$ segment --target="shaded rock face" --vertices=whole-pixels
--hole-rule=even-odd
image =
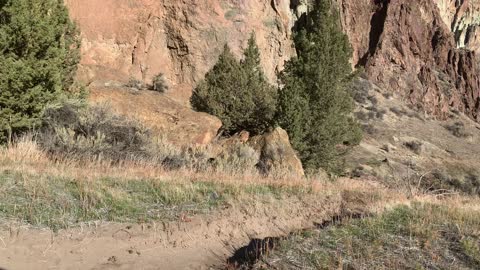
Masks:
[[[164,73],[170,85],[192,87],[215,63],[225,43],[228,43],[239,56],[251,32],[255,29],[262,54],[264,67],[270,79],[274,79],[276,70],[282,69],[284,61],[290,57],[293,51],[290,39],[290,29],[294,21],[290,9],[290,0],[258,0],[254,1],[214,0],[135,0],[65,0],[71,14],[80,27],[83,39],[82,58],[79,77],[88,83],[97,80],[125,80],[131,77],[149,82],[157,73]]]
[[[354,55],[353,60],[355,65],[364,67],[370,79],[377,83],[385,89],[398,92],[409,102],[440,118],[445,118],[450,108],[464,112],[471,117],[478,120],[480,87],[476,54],[474,51],[457,48],[454,34],[445,23],[435,0],[419,0],[415,1],[401,0],[397,1],[389,0],[337,0],[343,17],[342,22],[354,49]]]
[[[280,128],[277,128],[272,131],[263,135],[256,136],[249,139],[248,144],[260,153],[260,160],[257,166],[262,173],[267,175],[280,172],[287,173],[296,176],[304,176],[304,172],[301,161],[300,161],[290,143],[288,135],[286,131]]]

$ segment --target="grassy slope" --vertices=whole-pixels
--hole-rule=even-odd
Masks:
[[[346,221],[343,225],[334,226],[324,230],[310,231],[295,235],[281,241],[280,248],[259,264],[258,269],[274,267],[278,269],[480,269],[480,212],[452,207],[418,203],[411,206],[401,206],[376,217],[359,220]]]
[[[314,192],[319,181],[307,181],[303,179],[288,179],[278,180],[262,178],[258,175],[234,175],[222,172],[208,172],[200,173],[188,170],[178,171],[167,171],[160,167],[141,164],[121,164],[113,166],[108,163],[96,162],[54,162],[46,157],[37,147],[35,143],[30,141],[24,141],[9,148],[0,148],[0,223],[7,221],[19,222],[41,227],[48,227],[55,230],[93,221],[138,222],[147,222],[153,220],[171,221],[181,219],[185,216],[206,213],[226,205],[233,201],[252,200],[280,200],[286,196],[300,197]]]

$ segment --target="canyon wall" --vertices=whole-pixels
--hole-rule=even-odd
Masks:
[[[246,42],[251,32],[255,31],[262,54],[264,67],[270,79],[274,80],[276,71],[282,68],[284,61],[290,57],[293,51],[290,39],[290,29],[294,23],[290,8],[290,1],[284,0],[156,0],[66,0],[70,13],[81,29],[83,40],[82,52],[83,56],[79,75],[82,80],[89,82],[100,80],[127,80],[132,77],[149,82],[157,73],[164,73],[170,85],[174,87],[180,85],[192,86],[203,76],[214,63],[226,43],[230,45],[235,53],[240,57],[241,49],[246,46]]]
[[[387,91],[396,91],[409,103],[415,105],[430,114],[444,119],[452,108],[463,112],[478,121],[480,85],[478,64],[474,34],[464,34],[463,29],[476,29],[473,17],[478,17],[479,13],[474,12],[480,5],[465,1],[418,0],[414,1],[403,0],[337,0],[342,16],[342,22],[354,49],[353,61],[356,66],[364,67],[369,78]]]
[[[164,73],[171,87],[176,91],[184,88],[186,100],[193,87],[215,62],[224,44],[228,43],[239,57],[251,32],[255,30],[262,55],[262,63],[269,78],[275,82],[275,73],[283,68],[284,61],[294,54],[291,39],[291,30],[297,18],[306,10],[306,0],[166,0],[65,0],[73,17],[79,24],[83,36],[82,59],[79,77],[86,82],[108,80],[127,81],[131,76],[148,82],[158,73]],[[364,68],[369,78],[387,91],[396,91],[408,102],[440,118],[445,117],[451,108],[464,112],[479,121],[480,85],[477,53],[480,49],[480,42],[477,36],[480,10],[480,0],[334,0],[339,9],[344,30],[348,35],[354,50],[352,62],[355,66]]]

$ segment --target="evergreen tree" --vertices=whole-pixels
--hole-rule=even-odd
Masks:
[[[244,51],[244,57],[241,63],[243,69],[246,74],[246,92],[252,97],[254,106],[247,121],[245,123],[243,129],[256,134],[262,133],[272,126],[275,115],[277,99],[277,93],[276,88],[271,85],[267,80],[261,65],[260,51],[256,42],[255,34],[253,31],[248,41],[247,47]]]
[[[280,92],[277,122],[288,131],[293,145],[299,152],[305,167],[311,170],[321,167],[333,172],[337,167],[338,157],[340,153],[337,146],[343,143],[358,143],[361,137],[359,128],[351,117],[353,106],[352,99],[346,88],[351,80],[352,69],[349,61],[351,54],[351,49],[346,35],[342,32],[337,12],[332,8],[330,0],[317,0],[312,9],[306,16],[304,23],[294,37],[294,41],[297,52],[297,57],[291,59],[280,76],[280,80],[283,86]]]
[[[205,79],[195,88],[191,99],[191,103],[194,109],[214,115],[220,118],[223,124],[222,129],[225,134],[229,135],[243,130],[247,130],[253,134],[259,134],[264,132],[271,126],[275,114],[276,98],[276,90],[267,81],[261,68],[260,57],[260,53],[256,43],[254,34],[253,33],[244,52],[244,58],[240,63],[231,52],[228,46],[226,45],[216,64],[206,75]]]
[[[68,12],[62,0],[0,0],[0,141],[4,140],[10,135],[30,129],[39,123],[39,117],[45,105],[55,100],[59,93],[71,86],[79,59],[79,40],[75,26],[69,19]]]

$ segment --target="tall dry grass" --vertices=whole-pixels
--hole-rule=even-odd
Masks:
[[[170,219],[185,211],[192,214],[205,213],[222,205],[227,201],[253,203],[257,200],[274,202],[283,198],[295,196],[300,200],[305,197],[326,196],[339,197],[344,190],[362,190],[371,195],[363,196],[361,200],[378,201],[378,191],[372,191],[373,184],[340,180],[334,183],[326,179],[312,178],[285,177],[279,178],[265,177],[255,171],[238,172],[224,166],[225,171],[217,168],[202,170],[186,167],[176,170],[167,169],[160,165],[143,159],[113,162],[97,159],[65,159],[46,154],[31,137],[27,136],[8,146],[0,148],[0,220],[7,219],[20,220],[24,223],[55,228],[64,228],[83,222],[99,220],[127,222],[144,221],[151,219]]]
[[[365,211],[372,213],[379,213],[395,207],[400,204],[408,205],[414,202],[440,204],[458,208],[480,209],[480,200],[476,197],[467,197],[458,194],[446,197],[441,197],[419,192],[412,197],[408,192],[388,189],[379,183],[366,180],[355,180],[344,178],[333,180],[316,177],[302,178],[285,175],[281,177],[266,177],[253,170],[240,172],[231,169],[221,170],[214,168],[203,170],[185,167],[173,171],[146,159],[130,160],[113,163],[107,160],[95,159],[90,160],[57,158],[42,151],[31,135],[27,136],[8,146],[0,147],[0,218],[17,218],[29,223],[54,227],[67,227],[78,222],[93,220],[132,221],[148,218],[163,218],[176,215],[180,211],[189,211],[193,213],[203,213],[219,206],[227,200],[250,202],[267,197],[269,201],[280,200],[286,196],[294,196],[301,200],[305,198],[341,198],[343,210],[353,213]]]
[[[220,168],[206,168],[202,170],[186,167],[174,170],[169,169],[153,161],[141,158],[137,159],[131,159],[113,163],[108,160],[96,158],[92,159],[68,158],[51,156],[42,151],[32,136],[26,136],[7,146],[0,148],[0,171],[8,171],[32,176],[39,175],[46,175],[83,181],[93,181],[97,179],[106,178],[137,180],[147,179],[180,183],[187,183],[199,181],[242,186],[243,185],[269,185],[288,188],[298,188],[307,190],[320,191],[329,183],[328,179],[311,178],[307,179],[284,174],[280,177],[265,177],[255,170],[237,170],[231,167],[237,163],[224,163]]]

